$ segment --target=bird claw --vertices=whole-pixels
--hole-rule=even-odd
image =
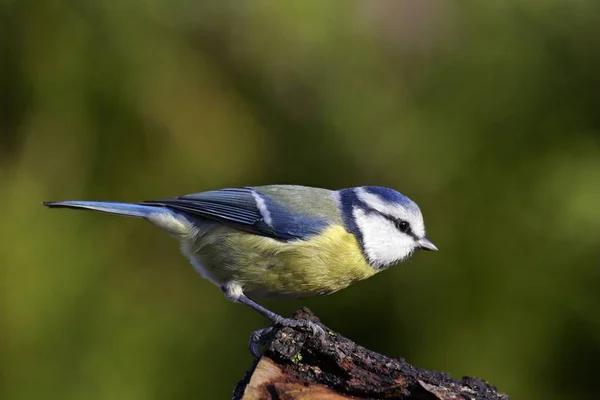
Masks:
[[[259,350],[259,345],[266,343],[265,336],[273,330],[272,326],[267,326],[269,327],[262,328],[253,332],[250,337],[249,342],[249,349],[252,355],[256,358],[260,358],[262,354]]]
[[[309,328],[312,332],[314,336],[325,335],[325,330],[318,324],[314,322],[306,320],[300,319],[283,318],[280,320],[276,321],[276,323],[284,327],[288,327],[295,328],[302,327]]]
[[[289,327],[293,328],[304,327],[310,329],[315,337],[316,336],[325,335],[325,330],[319,325],[311,321],[299,319],[301,320],[287,318],[282,318],[275,321],[275,324],[284,327]],[[255,331],[251,334],[249,341],[249,349],[252,355],[256,358],[260,358],[262,354],[259,350],[259,345],[265,344],[267,335],[273,330],[273,326],[269,326]]]

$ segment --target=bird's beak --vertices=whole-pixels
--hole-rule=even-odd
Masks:
[[[417,241],[419,248],[430,251],[438,251],[438,249],[427,237],[423,237]]]

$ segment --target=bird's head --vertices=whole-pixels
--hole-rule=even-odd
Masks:
[[[422,213],[416,203],[393,189],[375,186],[359,187],[340,190],[340,205],[344,221],[349,231],[356,236],[369,263],[376,268],[386,268],[407,259],[415,250],[420,249],[437,251],[437,247],[426,237]]]

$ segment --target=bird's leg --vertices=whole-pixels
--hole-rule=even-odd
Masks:
[[[322,327],[315,323],[307,320],[286,318],[279,315],[273,312],[262,306],[246,296],[243,295],[239,297],[238,302],[248,305],[256,311],[260,313],[273,322],[274,324],[279,325],[286,327],[307,327],[311,329],[315,335],[318,334],[323,334],[325,333]]]
[[[247,305],[267,318],[275,324],[286,327],[305,327],[311,329],[314,335],[324,335],[325,333],[322,327],[311,321],[300,319],[300,320],[283,317],[271,311],[242,294],[237,301]],[[258,349],[259,344],[264,344],[266,335],[272,331],[272,325],[258,330],[252,333],[249,340],[249,345],[250,351],[255,358],[260,358],[261,355]]]
[[[264,316],[275,324],[285,327],[306,327],[312,330],[313,335],[326,334],[322,327],[315,323],[307,320],[286,318],[272,311],[252,300],[243,293],[241,285],[231,282],[220,287],[229,300],[247,305]],[[257,330],[250,337],[249,345],[251,353],[257,358],[259,358],[258,345],[264,343],[264,337],[272,330],[271,326]]]

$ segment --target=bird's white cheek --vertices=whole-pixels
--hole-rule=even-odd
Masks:
[[[398,231],[392,222],[385,218],[377,214],[371,213],[367,214],[361,208],[355,208],[353,212],[358,228],[361,232],[363,237],[363,244],[366,255],[372,265],[376,267],[384,267],[402,260],[410,255],[414,248],[414,240],[410,237]]]

